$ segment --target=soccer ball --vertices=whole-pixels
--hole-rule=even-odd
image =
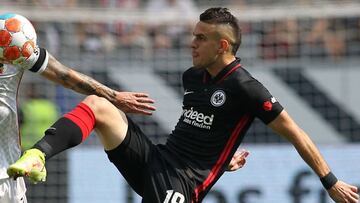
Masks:
[[[34,57],[34,53],[36,46],[36,40],[37,36],[34,28],[30,21],[26,18],[18,14],[8,13],[0,16],[0,60],[7,62],[14,65],[20,65],[24,63],[28,59],[31,57]]]

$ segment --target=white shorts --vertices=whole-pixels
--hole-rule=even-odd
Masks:
[[[26,194],[26,188],[24,180],[22,177],[20,177],[16,179],[18,180],[14,180],[10,178],[0,179],[0,203],[27,203]]]

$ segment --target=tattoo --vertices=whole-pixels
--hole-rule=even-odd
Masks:
[[[97,94],[97,90],[99,90],[101,89],[94,79],[91,78],[85,75],[81,74],[79,74],[79,76],[81,79],[81,80],[74,84],[77,89],[87,92],[89,94]]]
[[[57,61],[53,58],[51,58],[51,63],[46,70],[45,76],[57,83],[62,85],[67,88],[72,89],[77,92],[83,94],[88,95],[95,94],[95,95],[107,98],[110,101],[114,101],[116,96],[116,92],[110,88],[100,83],[94,79],[88,76],[71,69],[63,65]]]

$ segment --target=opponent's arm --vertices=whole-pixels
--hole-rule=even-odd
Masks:
[[[136,113],[148,115],[151,115],[155,108],[151,104],[155,102],[149,98],[148,94],[136,92],[118,92],[100,83],[94,79],[88,76],[78,72],[62,64],[43,48],[36,47],[36,51],[34,51],[34,57],[32,57],[23,64],[18,64],[19,67],[23,69],[27,69],[33,72],[39,72],[44,77],[58,84],[82,94],[89,95],[93,94],[107,99],[124,112],[129,113]],[[9,62],[0,58],[0,64],[9,64]]]
[[[284,109],[273,121],[269,123],[269,127],[279,134],[283,136],[292,143],[300,155],[303,159],[314,171],[321,179],[330,173],[330,169],[328,165],[313,142],[311,140],[307,134],[295,123]],[[354,203],[358,202],[359,196],[357,193],[357,188],[354,186],[345,183],[341,181],[339,181],[334,177],[329,183],[329,180],[322,181],[332,199],[337,202],[349,202]]]
[[[73,90],[77,92],[82,94],[89,95],[94,94],[103,97],[107,99],[120,109],[125,112],[132,113],[140,113],[150,115],[155,109],[151,104],[155,102],[147,96],[149,95],[144,93],[128,92],[119,92],[112,89],[100,83],[94,79],[88,76],[78,72],[62,64],[57,60],[52,55],[48,53],[49,55],[48,63],[46,69],[40,74],[50,80],[65,87]]]
[[[93,94],[100,95],[108,99],[109,101],[114,102],[115,100],[116,92],[88,76],[78,72],[62,64],[58,61],[49,53],[49,61],[45,70],[40,74],[50,80],[65,87],[66,88],[71,89],[77,92],[85,95],[89,95]]]

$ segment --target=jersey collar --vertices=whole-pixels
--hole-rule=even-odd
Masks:
[[[238,68],[241,67],[240,60],[240,58],[236,58],[236,59],[219,72],[214,78],[211,78],[211,75],[205,69],[203,79],[203,83],[212,83],[212,84],[216,83],[220,83],[229,75]]]

